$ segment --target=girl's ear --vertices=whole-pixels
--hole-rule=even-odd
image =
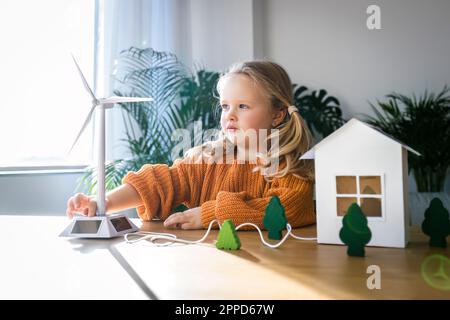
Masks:
[[[275,127],[276,127],[281,124],[284,119],[286,116],[287,112],[286,108],[280,108],[282,109],[275,110],[273,113],[272,126]]]

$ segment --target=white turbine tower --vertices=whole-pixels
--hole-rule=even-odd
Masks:
[[[128,97],[113,96],[108,98],[97,98],[94,94],[83,74],[74,56],[71,55],[79,73],[85,88],[92,98],[92,106],[85,121],[72,146],[69,152],[70,153],[89,123],[95,110],[98,109],[98,113],[100,117],[99,126],[97,132],[99,137],[98,150],[98,164],[97,170],[98,174],[97,181],[97,212],[95,217],[75,216],[70,224],[61,234],[61,236],[66,236],[90,238],[109,238],[122,235],[122,234],[136,231],[139,229],[123,214],[117,214],[106,217],[105,206],[105,110],[111,108],[117,103],[142,102],[154,101],[152,98]]]

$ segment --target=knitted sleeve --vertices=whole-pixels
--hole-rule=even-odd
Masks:
[[[122,183],[127,183],[134,187],[141,197],[143,204],[137,208],[137,212],[141,220],[148,221],[156,217],[164,220],[171,213],[172,209],[184,202],[189,200],[190,194],[190,188],[191,184],[187,183],[188,178],[181,163],[176,163],[171,167],[161,164],[149,165],[149,164],[142,166],[140,170],[136,172],[130,172],[122,179]]]
[[[201,216],[203,227],[207,227],[212,220],[217,219],[221,223],[230,218],[236,226],[246,222],[254,223],[263,229],[263,223],[262,223],[266,208],[270,200],[271,196],[278,196],[285,209],[286,217],[293,228],[315,223],[315,215],[313,205],[313,182],[290,175],[282,178],[276,179],[272,182],[271,187],[266,190],[261,198],[253,198],[245,191],[237,193],[222,191],[219,192],[215,200],[204,202],[201,207]]]

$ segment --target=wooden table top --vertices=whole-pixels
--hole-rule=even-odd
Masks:
[[[216,250],[214,244],[218,231],[214,230],[202,244],[194,245],[175,244],[168,247],[159,247],[147,241],[142,241],[134,244],[120,243],[115,246],[134,270],[158,298],[163,299],[450,299],[449,279],[450,275],[450,249],[429,248],[426,237],[414,226],[411,230],[411,241],[406,249],[367,247],[365,258],[347,256],[345,246],[333,245],[319,245],[314,241],[303,241],[290,238],[277,249],[272,249],[263,245],[256,231],[238,231],[242,249],[235,251]],[[447,278],[431,278],[431,286],[422,275],[421,268],[426,258],[436,254],[445,259],[443,265]],[[204,234],[205,230],[169,230],[163,227],[162,222],[147,222],[142,225],[141,230],[157,232],[170,232],[183,239],[194,240],[200,239]],[[381,273],[381,289],[368,289],[367,280],[373,273],[367,273],[367,268],[372,265],[379,266]],[[301,236],[315,236],[315,226],[293,230],[295,234]],[[429,280],[436,272],[438,266],[434,260],[427,264],[425,277]],[[267,240],[267,232],[263,233]]]
[[[0,265],[0,299],[450,299],[449,277],[450,273],[450,249],[430,248],[424,235],[416,228],[412,229],[411,241],[406,249],[377,248],[367,247],[365,258],[347,257],[345,246],[333,245],[317,245],[315,241],[302,241],[290,238],[280,248],[272,249],[261,244],[257,231],[237,231],[241,241],[241,249],[237,251],[217,250],[214,244],[218,231],[214,230],[202,244],[192,245],[176,244],[166,247],[159,247],[147,241],[129,244],[121,237],[107,240],[60,238],[59,234],[69,222],[65,217],[19,216],[0,216],[0,235],[2,257]],[[206,230],[167,230],[159,221],[142,223],[136,219],[132,220],[143,230],[174,233],[180,238],[194,240],[201,238]],[[371,265],[378,265],[381,271],[381,289],[367,289],[368,272],[367,267]],[[302,236],[315,236],[315,226],[293,230],[295,234]]]
[[[0,234],[1,252],[0,275],[0,299],[144,299],[148,299],[148,296],[125,269],[127,265],[115,249],[115,244],[123,241],[123,238],[107,240],[62,238],[58,236],[70,221],[65,217],[43,216],[2,216],[0,218]]]

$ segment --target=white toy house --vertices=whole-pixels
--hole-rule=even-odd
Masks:
[[[408,204],[408,174],[407,151],[412,152],[420,156],[418,152],[365,123],[354,118],[321,141],[301,157],[301,159],[315,159],[315,183],[318,243],[329,244],[343,244],[339,237],[339,232],[342,226],[342,219],[351,203],[356,202],[367,216],[372,235],[371,241],[366,245],[371,246],[396,247],[403,248],[407,245],[409,236],[410,215]]]

